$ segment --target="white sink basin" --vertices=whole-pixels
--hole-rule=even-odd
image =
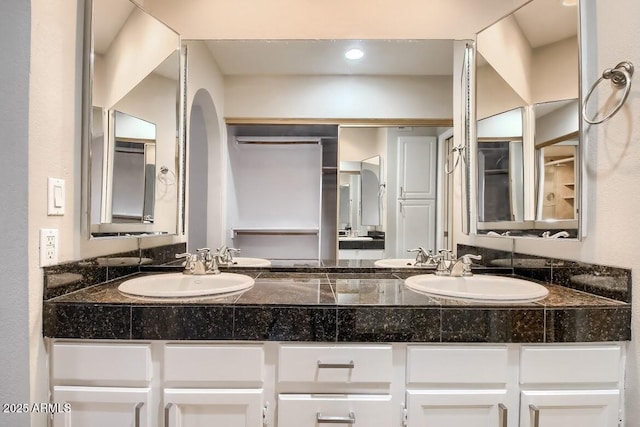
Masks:
[[[219,274],[195,275],[188,275],[181,273],[160,274],[138,277],[123,282],[117,289],[121,292],[130,295],[148,297],[175,298],[207,296],[244,290],[250,288],[255,282],[253,278],[245,275],[224,272]]]
[[[228,266],[239,267],[270,267],[272,262],[268,261],[270,260],[259,258],[237,257],[233,257],[233,264]],[[221,265],[227,265],[226,263]]]
[[[526,302],[539,300],[547,296],[549,292],[545,287],[533,282],[510,277],[490,275],[477,275],[461,277],[438,276],[434,274],[425,274],[410,277],[404,281],[406,286],[412,289],[438,296],[488,301],[509,302]]]
[[[348,236],[341,236],[337,239],[340,241],[372,241],[373,239],[372,237],[364,236],[346,237]]]
[[[374,264],[377,267],[402,268],[434,268],[435,270],[435,265],[421,265],[417,266],[415,265],[416,261],[415,258],[409,258],[405,259],[383,259],[375,261]]]

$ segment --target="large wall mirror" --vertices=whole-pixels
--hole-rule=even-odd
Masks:
[[[183,205],[181,183],[183,174],[181,121],[182,103],[181,41],[178,34],[129,0],[87,0],[85,37],[83,175],[83,202],[85,229],[89,238],[136,237],[142,235],[171,235],[180,233]]]
[[[476,40],[476,139],[472,151],[476,165],[475,216],[478,234],[554,238],[580,238],[581,145],[579,113],[580,74],[579,45],[579,4],[555,0],[532,0],[514,12],[478,33]]]

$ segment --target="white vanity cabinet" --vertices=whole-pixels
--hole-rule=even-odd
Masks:
[[[202,426],[247,427],[321,427],[326,424],[384,427],[402,426],[461,427],[566,427],[618,427],[622,421],[625,343],[573,344],[358,344],[348,343],[206,342],[51,340],[48,346],[50,354],[52,403],[70,403],[71,411],[54,414],[53,426],[197,427]]]
[[[314,427],[326,424],[357,425],[372,427],[385,427],[393,425],[394,413],[390,388],[394,375],[392,359],[393,351],[391,345],[312,345],[284,344],[279,348],[278,363],[278,423],[278,427]]]
[[[260,345],[251,345],[179,344],[169,343],[164,346],[163,375],[163,415],[166,427],[222,426],[233,427],[262,426],[263,422],[263,409],[265,405],[264,390],[264,348]]]
[[[146,427],[156,426],[153,417],[153,407],[157,405],[157,393],[154,393],[151,385],[152,373],[151,350],[149,344],[57,343],[51,347],[51,367],[52,401],[60,403],[70,403],[70,411],[54,413],[53,420],[53,427],[86,426],[109,427],[119,425],[123,426]]]
[[[188,427],[218,425],[228,427],[262,426],[266,416],[265,410],[266,402],[264,388],[264,350],[262,345],[236,344],[230,345],[206,343],[202,344],[161,342],[146,343],[74,341],[55,341],[50,345],[52,389],[52,401],[58,403],[70,403],[71,411],[55,414],[54,426],[77,426]]]
[[[622,400],[624,360],[624,348],[618,343],[607,344],[507,345],[439,345],[407,346],[407,381],[405,423],[408,427],[427,425],[437,427],[477,426],[562,427],[570,426],[603,427],[618,427],[622,420]]]
[[[514,351],[506,345],[491,346],[453,345],[434,345],[432,346],[409,346],[407,350],[406,397],[406,412],[405,425],[411,427],[415,426],[454,427],[494,426],[501,427],[506,426],[507,421],[517,422],[516,414],[509,414],[508,408],[517,408],[518,393],[514,388],[515,376],[510,375],[513,362]]]
[[[619,344],[601,345],[522,346],[520,358],[520,427],[557,427],[571,425],[586,427],[618,427],[622,419],[622,398],[621,393],[624,375],[624,352]]]

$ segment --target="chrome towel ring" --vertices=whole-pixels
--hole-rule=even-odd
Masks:
[[[446,174],[451,174],[455,170],[463,156],[464,151],[466,147],[462,144],[454,147],[448,152],[446,157],[445,162],[444,170]],[[449,167],[450,158],[455,155],[456,151],[458,154],[452,168]]]
[[[593,85],[590,89],[583,103],[582,114],[584,120],[590,124],[601,124],[609,119],[618,112],[625,102],[630,92],[631,86],[631,82],[634,71],[634,67],[632,63],[628,61],[623,61],[616,65],[613,69],[608,68],[603,71],[602,75]],[[596,121],[597,114],[592,120],[587,115],[587,104],[596,87],[604,80],[610,80],[616,88],[620,88],[624,86],[624,91],[623,95],[616,106],[607,114]]]

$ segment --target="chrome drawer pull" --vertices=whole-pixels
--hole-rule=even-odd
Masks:
[[[355,424],[355,416],[354,412],[350,412],[347,417],[333,416],[323,416],[319,411],[317,414],[317,424],[323,423],[330,424]]]
[[[169,403],[165,406],[164,411],[164,425],[165,427],[169,427],[170,423],[170,414],[171,408],[173,405],[173,403]]]
[[[144,404],[144,402],[139,402],[134,408],[134,420],[135,418],[134,425],[136,427],[140,427],[140,413],[141,409]]]
[[[507,408],[504,404],[500,403],[498,406],[499,416],[499,427],[507,427],[507,418],[508,412]]]
[[[343,369],[352,369],[356,366],[355,365],[353,360],[351,360],[347,363],[323,363],[319,360],[318,359],[317,364],[318,368],[322,368]]]
[[[540,415],[539,409],[534,405],[530,404],[529,407],[531,419],[530,423],[532,427],[539,427]]]

